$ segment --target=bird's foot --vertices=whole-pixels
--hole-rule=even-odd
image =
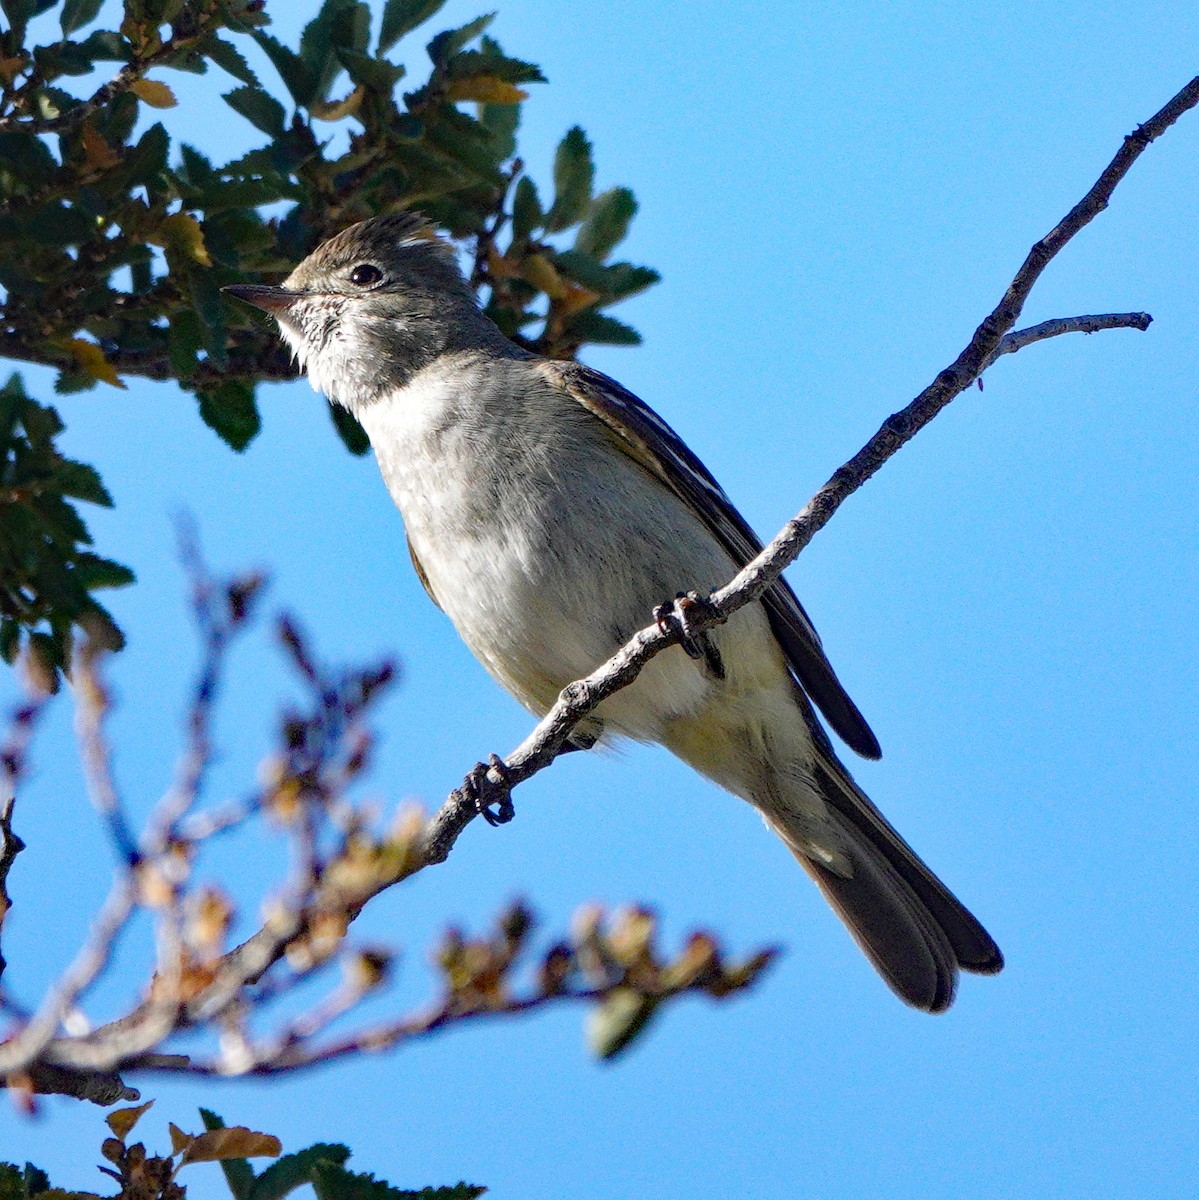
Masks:
[[[687,593],[678,593],[674,602],[657,606],[652,612],[659,629],[666,633],[677,632],[680,639],[680,645],[691,658],[704,661],[712,672],[719,678],[724,677],[724,668],[718,652],[706,631],[697,628],[701,616],[705,617],[712,613],[713,607],[710,598],[695,591]]]
[[[501,757],[492,752],[487,762],[477,763],[465,777],[463,787],[474,804],[476,812],[494,827],[510,822],[515,814],[511,794],[511,784],[508,769]],[[499,777],[497,781],[491,777],[492,771]]]

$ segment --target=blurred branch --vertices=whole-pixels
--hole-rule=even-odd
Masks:
[[[1052,230],[1033,246],[998,305],[983,321],[961,353],[905,408],[889,417],[864,447],[829,478],[797,516],[728,584],[706,597],[692,596],[642,630],[594,673],[567,686],[534,730],[514,751],[484,772],[481,763],[464,786],[452,792],[425,829],[421,852],[425,863],[444,862],[463,829],[481,810],[505,804],[512,788],[544,769],[568,748],[568,738],[577,725],[609,697],[633,682],[649,660],[669,647],[724,622],[740,608],[761,598],[843,503],[945,407],[973,384],[996,358],[1030,343],[1071,331],[1121,327],[1147,328],[1149,314],[1064,318],[1011,333],[1031,290],[1045,268],[1079,231],[1105,209],[1114,190],[1147,146],[1199,102],[1199,80],[1196,76],[1156,114],[1124,139],[1122,146],[1088,192]]]
[[[98,646],[76,646],[70,675],[80,711],[81,751],[93,798],[118,852],[118,877],[86,944],[32,1016],[4,999],[14,1030],[0,1046],[0,1079],[29,1096],[49,1092],[105,1103],[137,1097],[120,1076],[130,1070],[216,1075],[275,1074],[398,1045],[485,1015],[520,1015],[563,1000],[597,1005],[592,1039],[598,1053],[611,1055],[626,1047],[669,1000],[696,991],[717,999],[749,987],[774,956],[769,949],[736,962],[723,955],[711,934],[695,933],[673,959],[656,952],[654,916],[637,908],[608,919],[596,909],[583,914],[572,937],[537,955],[532,945],[534,918],[520,903],[501,914],[491,935],[470,939],[451,929],[436,952],[441,995],[422,1009],[371,1026],[343,1031],[359,1004],[390,981],[393,951],[350,944],[349,927],[369,900],[422,868],[417,848],[425,820],[419,812],[403,809],[385,834],[376,834],[348,794],[371,760],[374,739],[365,717],[397,674],[390,662],[337,672],[319,663],[298,627],[285,617],[278,624],[279,642],[307,693],[307,705],[281,714],[277,749],[264,761],[256,794],[239,804],[195,812],[215,750],[209,727],[232,637],[247,627],[263,582],[255,575],[218,583],[206,573],[191,535],[185,532],[183,547],[202,644],[202,663],[187,711],[184,753],[172,784],[135,837],[110,762],[105,722],[109,704]],[[265,816],[289,843],[290,870],[266,899],[263,926],[239,947],[224,949],[234,922],[233,904],[220,889],[197,878],[204,840],[240,826]],[[81,1008],[90,989],[108,967],[117,944],[139,912],[154,921],[155,966],[139,1000],[122,1016],[94,1027]],[[269,1028],[272,1006],[304,983],[337,968],[342,978],[319,1002]],[[31,718],[20,716],[6,763],[23,764]],[[186,1031],[199,1036],[201,1049],[185,1056],[171,1052],[171,1038]]]
[[[8,888],[8,878],[17,856],[26,847],[13,828],[17,785],[26,773],[28,748],[46,699],[44,695],[38,699],[22,704],[14,714],[8,735],[0,752],[0,934],[13,903]],[[7,964],[4,955],[0,952],[0,976],[3,976]]]

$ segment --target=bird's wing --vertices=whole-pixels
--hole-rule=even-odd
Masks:
[[[763,549],[759,539],[706,468],[662,418],[630,391],[601,373],[577,363],[547,362],[544,367],[576,401],[605,424],[622,450],[673,491],[698,514],[740,569]],[[881,751],[875,735],[840,683],[826,657],[814,627],[788,583],[780,578],[762,598],[774,633],[797,680],[839,736],[858,753],[868,758],[880,758]]]
[[[435,595],[425,570],[415,551],[410,538],[406,538],[409,555],[418,578],[430,599],[439,610],[443,608]]]

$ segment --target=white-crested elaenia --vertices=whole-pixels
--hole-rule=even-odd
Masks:
[[[450,247],[417,216],[399,212],[351,226],[305,258],[280,288],[241,284],[226,290],[274,315],[314,386],[354,414],[366,430],[390,493],[403,515],[412,556],[428,592],[492,676],[534,713],[544,714],[566,684],[591,672],[649,621],[654,607],[679,594],[723,585],[761,549],[759,541],[708,471],[654,411],[614,381],[586,366],[541,358],[511,343],[480,311]],[[660,743],[704,775],[754,805],[818,885],[888,984],[910,1005],[935,1013],[952,1003],[959,970],[996,973],[1004,961],[992,938],[891,827],[839,762],[812,706],[851,748],[869,758],[879,757],[878,742],[830,667],[817,635],[790,587],[781,579],[764,597],[707,634],[696,658],[675,645],[651,661],[634,684],[609,699],[573,737],[580,746],[613,734]]]

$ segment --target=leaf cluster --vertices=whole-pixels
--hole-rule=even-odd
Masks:
[[[72,625],[83,625],[92,637],[115,649],[123,640],[107,609],[94,597],[96,591],[133,582],[130,570],[89,550],[92,540],[76,502],[111,507],[112,500],[94,468],[61,455],[54,442],[64,425],[53,407],[43,406],[27,395],[18,376],[14,374],[0,390],[0,656],[10,664],[24,647],[26,666],[40,690],[53,691],[70,658]]]
[[[261,429],[255,386],[295,372],[274,331],[219,290],[231,282],[276,282],[319,243],[352,222],[399,208],[418,208],[461,246],[482,303],[504,332],[536,352],[567,358],[589,343],[635,344],[637,332],[604,310],[657,281],[651,269],[609,260],[637,209],[631,191],[621,187],[595,194],[592,149],[581,129],[570,129],[556,152],[551,200],[544,202],[517,154],[517,134],[528,85],[544,81],[539,67],[507,54],[487,32],[491,15],[436,34],[427,44],[428,75],[405,92],[405,68],[388,55],[441,9],[445,0],[385,0],[375,29],[363,0],[325,0],[292,47],[272,35],[263,0],[125,0],[117,28],[98,27],[101,0],[0,0],[9,27],[0,31],[0,355],[56,368],[56,391],[69,393],[134,376],[173,381],[195,396],[200,417],[234,449],[244,449]],[[70,626],[87,613],[112,623],[89,593],[133,578],[127,570],[79,548],[88,538],[59,481],[87,479],[88,501],[109,502],[93,470],[64,460],[38,478],[38,493],[8,489],[5,552],[0,650],[11,661],[24,629],[51,677],[68,661]],[[228,160],[172,131],[154,114],[177,104],[172,87],[158,75],[215,75],[223,103],[245,121],[261,144]],[[352,452],[365,453],[366,437],[351,415],[330,409],[335,429]],[[55,8],[61,37],[33,45],[29,33]],[[110,72],[110,77],[88,96],[78,81]]]
[[[153,1101],[113,1111],[105,1118],[111,1134],[104,1139],[99,1152],[111,1166],[98,1168],[121,1186],[115,1200],[185,1200],[187,1189],[178,1179],[181,1169],[195,1162],[219,1162],[233,1200],[279,1200],[309,1184],[318,1200],[476,1200],[488,1189],[464,1183],[416,1190],[397,1188],[366,1173],[351,1172],[344,1165],[352,1152],[345,1145],[320,1143],[284,1156],[279,1138],[240,1126],[228,1127],[217,1113],[200,1108],[204,1131],[193,1135],[170,1123],[171,1153],[162,1155],[149,1154],[143,1141],[130,1143],[128,1138]],[[99,1193],[54,1190],[45,1172],[28,1162],[23,1169],[0,1162],[0,1200],[106,1200]],[[263,1157],[276,1160],[257,1174],[248,1159]]]
[[[387,0],[377,26],[362,0],[325,0],[293,48],[273,36],[262,0],[126,0],[118,29],[92,28],[102,6],[92,0],[66,0],[57,6],[62,37],[49,45],[26,45],[30,17],[56,6],[37,0],[0,0],[10,23],[0,43],[0,353],[57,367],[59,391],[78,390],[130,374],[175,380],[198,397],[200,414],[232,447],[243,448],[259,430],[255,384],[292,374],[291,364],[259,321],[221,296],[220,286],[235,281],[275,281],[321,241],[352,222],[401,207],[417,207],[474,256],[474,283],[487,293],[488,310],[507,331],[549,355],[571,355],[588,342],[634,343],[636,332],[599,311],[655,282],[655,272],[607,260],[637,208],[627,188],[594,195],[591,147],[579,128],[567,133],[555,160],[553,200],[544,207],[515,150],[526,86],[544,81],[537,65],[507,55],[486,31],[491,15],[437,34],[428,42],[429,74],[410,91],[400,91],[406,70],[388,52],[443,7],[435,0]],[[261,138],[261,145],[226,162],[145,115],[176,103],[171,87],[148,72],[208,74],[214,69],[235,83],[221,97]],[[74,94],[70,82],[116,62],[117,74],[89,98]],[[254,47],[277,78],[264,82],[246,54]]]

